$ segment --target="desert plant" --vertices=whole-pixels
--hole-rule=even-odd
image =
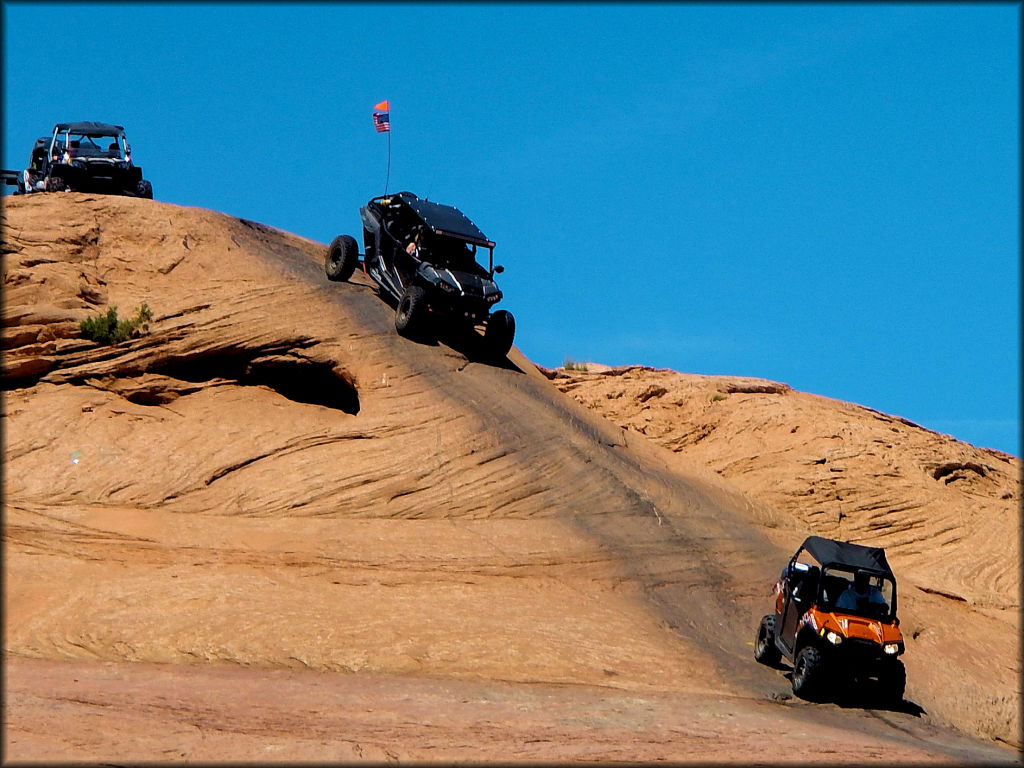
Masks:
[[[578,371],[585,372],[589,369],[586,363],[577,363],[570,358],[566,358],[563,364],[563,369],[569,371]]]
[[[720,393],[717,393],[711,398],[711,402],[717,402],[726,399],[725,395]]]
[[[112,306],[104,314],[82,320],[80,324],[80,331],[84,337],[102,344],[110,345],[124,341],[131,337],[137,329],[148,330],[148,324],[153,320],[153,314],[147,304],[143,303],[138,307],[134,316],[126,320],[119,320],[116,307]]]

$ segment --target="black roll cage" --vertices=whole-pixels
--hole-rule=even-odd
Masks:
[[[467,243],[474,246],[482,246],[488,248],[488,275],[492,280],[494,275],[493,251],[495,243],[484,237],[477,237],[445,229],[438,228],[421,216],[405,197],[416,197],[409,192],[402,192],[392,195],[385,195],[372,198],[369,203],[376,206],[381,211],[380,224],[382,232],[395,243],[395,247],[400,249],[405,248],[403,244],[390,230],[383,211],[390,207],[395,207],[406,211],[419,222],[419,225],[426,228],[435,235],[449,238]],[[397,199],[400,205],[393,205]]]
[[[859,571],[888,580],[892,585],[892,599],[889,608],[889,616],[893,618],[897,617],[897,600],[898,592],[896,579],[888,565],[882,550],[826,540],[815,542],[810,541],[820,537],[809,537],[791,559],[787,568],[787,582],[792,580],[800,555],[805,552],[816,561],[817,565],[800,562],[817,572],[813,598],[814,604],[821,606],[824,602],[824,592],[826,584],[826,572],[830,570],[841,570],[855,573]],[[846,557],[836,557],[843,552],[852,556]],[[787,588],[792,593],[793,585],[789,584]],[[830,546],[836,544],[840,547]]]

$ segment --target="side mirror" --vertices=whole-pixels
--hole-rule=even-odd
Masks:
[[[500,274],[504,272],[504,267],[500,265],[496,265],[494,268],[494,272],[498,274]]]

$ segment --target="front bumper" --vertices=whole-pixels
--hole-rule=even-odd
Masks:
[[[475,324],[484,322],[489,316],[491,305],[482,299],[462,296],[453,296],[444,292],[440,289],[435,289],[430,292],[429,301],[430,309],[437,314],[449,319]]]
[[[135,167],[121,168],[104,164],[91,164],[84,166],[60,164],[54,166],[50,172],[51,177],[60,177],[73,191],[92,192],[134,192],[138,183],[142,178],[141,168]]]
[[[838,646],[822,643],[824,653],[827,654],[828,662],[836,672],[861,679],[885,677],[893,667],[898,664],[898,655],[885,653],[881,644],[857,638],[846,638]]]

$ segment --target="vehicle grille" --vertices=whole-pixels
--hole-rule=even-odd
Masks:
[[[850,657],[863,658],[876,658],[882,655],[882,649],[879,644],[868,640],[857,638],[846,638],[841,645],[840,649],[843,654]]]

